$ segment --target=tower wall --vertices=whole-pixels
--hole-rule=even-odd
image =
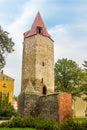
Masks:
[[[33,91],[38,93],[39,94],[43,94],[43,87],[45,86],[47,90],[46,94],[53,93],[54,91],[54,50],[53,41],[49,38],[45,36],[43,36],[39,34],[26,38],[25,37],[24,44],[23,52],[22,75],[22,91],[25,91],[27,88],[27,92],[31,91],[31,87],[32,89],[32,93]]]
[[[54,50],[53,41],[47,37],[45,37],[41,35],[37,35],[36,38],[36,42],[37,40],[36,45],[37,43],[36,48],[36,88],[41,94],[44,92],[42,92],[44,85],[47,89],[47,94],[55,92],[54,91]]]
[[[35,74],[36,76],[35,71],[36,57],[36,45],[35,47],[36,41],[35,36],[31,36],[33,37],[29,37],[25,39],[24,38],[23,51],[22,68],[22,85],[21,90],[22,92],[26,90],[28,86],[28,90],[31,83],[32,85],[33,83],[33,82],[35,79]]]

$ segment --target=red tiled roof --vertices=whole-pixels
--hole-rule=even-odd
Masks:
[[[42,35],[46,36],[50,38],[50,36],[47,31],[42,19],[39,12],[38,12],[35,19],[33,24],[31,28],[32,29],[24,33],[24,38],[31,36],[38,33],[37,31],[37,27],[41,27],[42,29],[41,35]]]

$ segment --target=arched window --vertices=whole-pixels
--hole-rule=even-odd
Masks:
[[[47,94],[47,90],[46,86],[43,86],[43,89],[42,94],[45,95]]]

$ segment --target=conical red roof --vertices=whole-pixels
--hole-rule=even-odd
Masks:
[[[35,19],[33,24],[31,28],[32,29],[24,33],[24,38],[29,37],[36,34],[41,33],[39,34],[46,36],[50,38],[50,36],[47,31],[42,19],[39,12],[38,12]],[[41,31],[39,32],[38,33],[37,28],[41,29]]]

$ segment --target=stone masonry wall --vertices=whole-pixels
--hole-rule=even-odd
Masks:
[[[51,118],[58,122],[58,108],[59,110],[58,105],[58,95],[53,94],[51,95],[46,96],[42,96],[39,98],[38,107],[38,115],[40,115],[45,118]]]
[[[35,71],[36,69],[36,79],[40,79],[38,80],[40,81],[38,85],[36,82],[36,88],[39,92],[40,90],[41,95],[43,95],[42,92],[43,85],[45,85],[47,89],[47,94],[53,93],[54,91],[54,48],[53,41],[47,37],[45,37],[41,35],[37,34],[39,35],[35,35],[37,36],[35,37],[37,42],[35,43],[37,44],[36,47],[36,66]],[[43,64],[44,62],[44,66]],[[43,78],[43,82],[42,80]],[[41,83],[42,81],[42,85]]]
[[[19,116],[27,116],[31,115],[34,116],[34,117],[39,115],[43,117],[44,118],[51,118],[55,120],[55,121],[60,123],[66,119],[71,118],[72,116],[72,111],[71,96],[70,94],[66,93],[57,94],[53,94],[45,96],[41,96],[35,95],[26,94],[22,93],[19,97],[18,107],[20,108],[18,110]]]
[[[45,94],[49,94],[54,92],[54,48],[53,41],[49,38],[45,36],[43,36],[39,34],[35,35],[31,36],[33,37],[29,37],[24,39],[23,49],[23,53],[22,70],[22,81],[21,85],[22,83],[21,91],[24,92],[25,92],[27,88],[27,91],[31,93],[30,89],[32,88],[32,92],[34,92],[34,91],[39,93],[39,95],[43,95],[42,90],[43,92],[43,86],[46,86],[47,90],[47,93]]]
[[[34,35],[33,37],[31,37],[24,39],[23,49],[23,53],[22,66],[22,83],[21,90],[23,93],[28,85],[28,91],[30,87],[30,83],[31,81],[31,85],[35,80],[35,74],[36,76],[35,71],[36,57],[36,45],[35,47],[36,40]]]
[[[32,115],[33,116],[37,116],[38,114],[36,110],[36,107],[40,96],[32,94],[25,94],[24,92],[20,94],[18,100],[19,98],[18,103],[18,115],[21,116],[28,116]]]

